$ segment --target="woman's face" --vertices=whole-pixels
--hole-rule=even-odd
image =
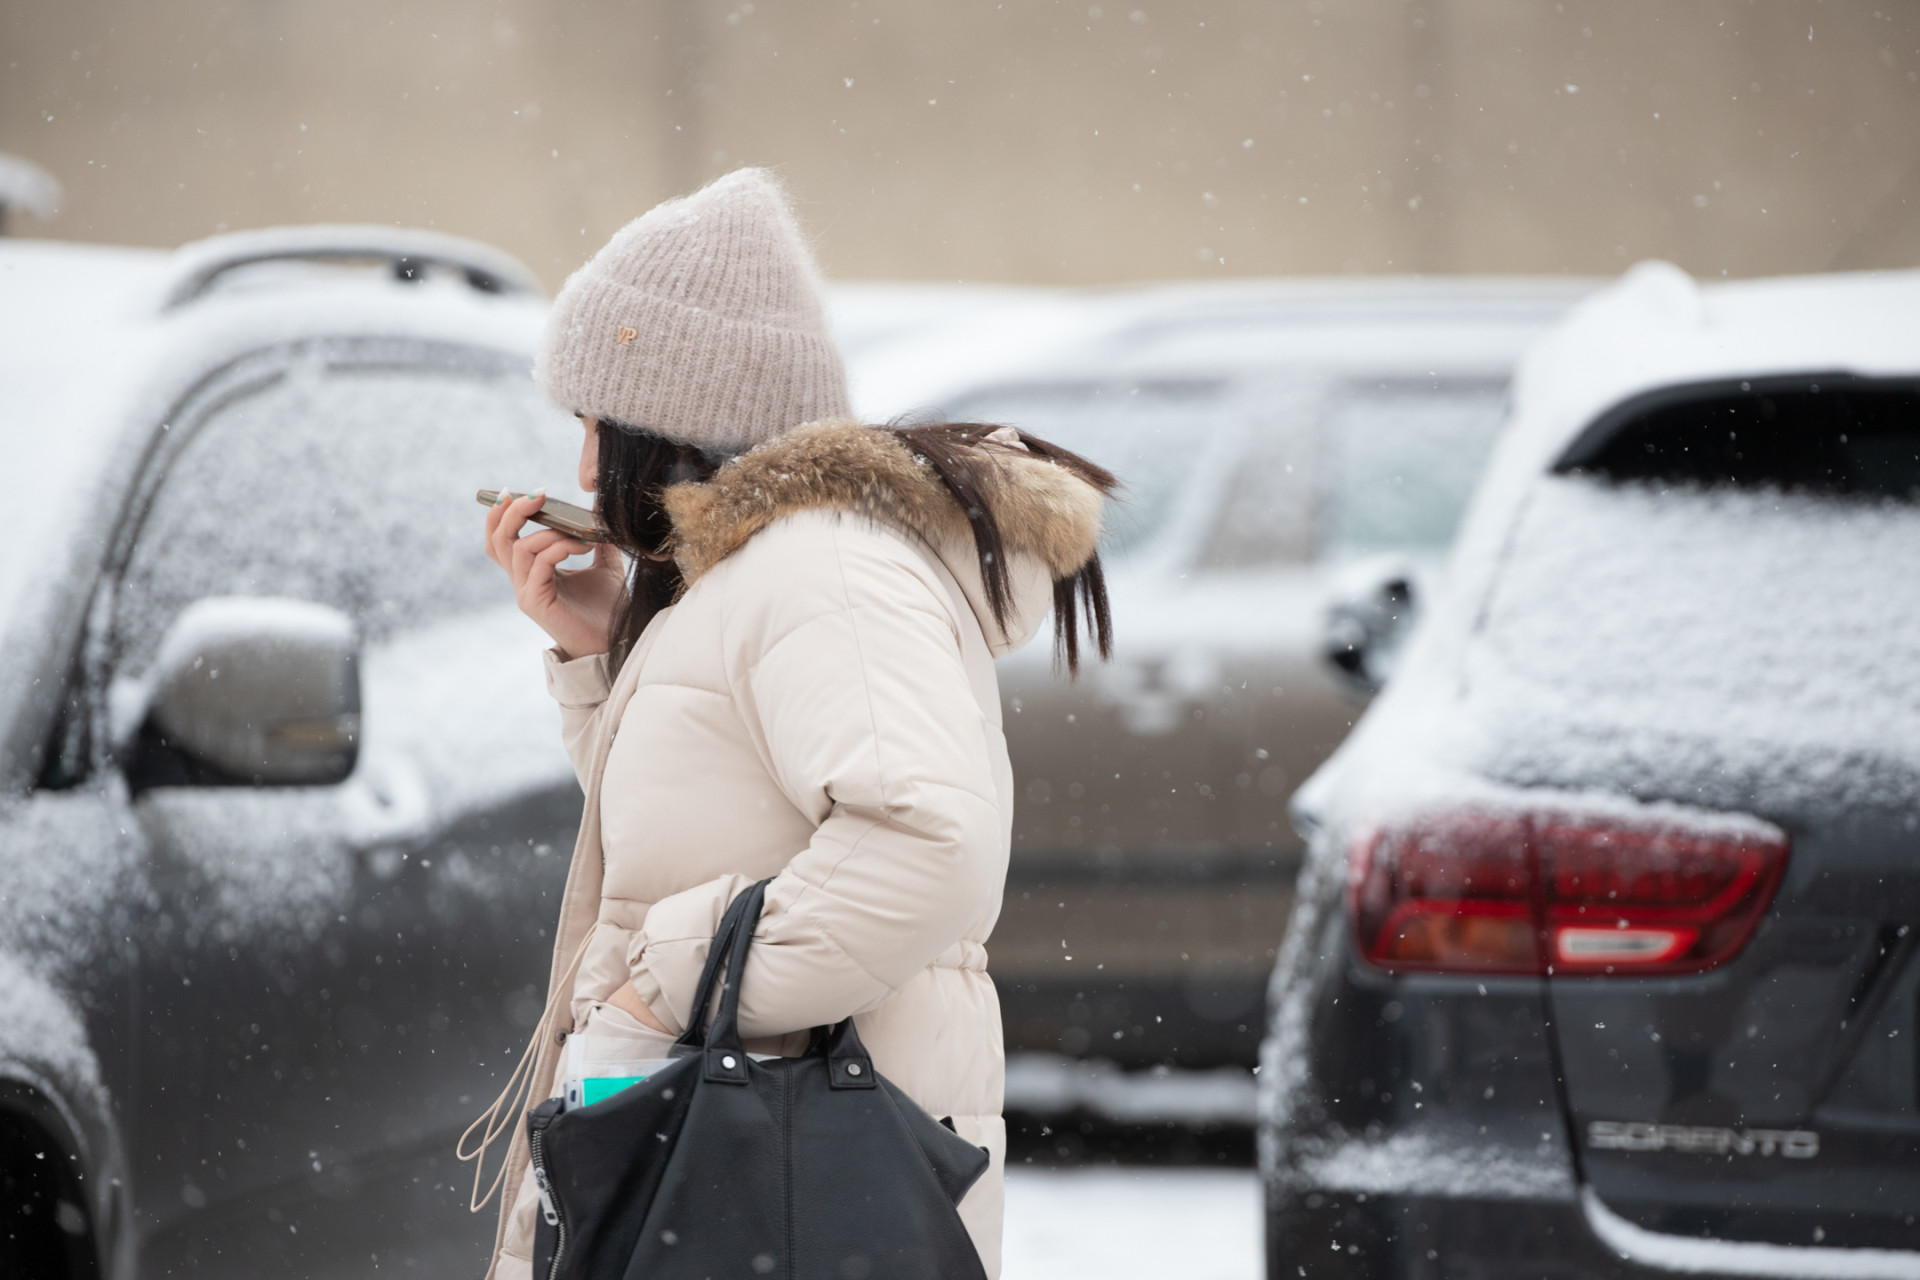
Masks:
[[[595,491],[597,475],[598,443],[597,435],[598,427],[597,417],[587,415],[577,415],[585,432],[578,467],[578,484],[583,491],[591,492]]]

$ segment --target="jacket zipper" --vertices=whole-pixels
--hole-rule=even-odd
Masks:
[[[548,1225],[556,1227],[556,1243],[553,1261],[544,1280],[553,1280],[558,1275],[567,1245],[567,1225],[563,1210],[552,1190],[544,1159],[544,1138],[543,1129],[531,1129],[529,1140],[530,1163],[538,1192],[541,1211]]]

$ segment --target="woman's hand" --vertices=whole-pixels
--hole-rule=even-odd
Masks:
[[[545,502],[544,494],[521,497],[490,508],[486,515],[486,550],[489,557],[504,568],[512,582],[518,608],[540,626],[568,659],[606,652],[611,615],[626,591],[623,559],[611,543],[587,544],[545,527],[522,537],[523,525]],[[569,571],[558,568],[569,557],[590,552],[595,559],[591,568]]]
[[[639,997],[633,984],[629,980],[607,998],[607,1003],[625,1012],[647,1027],[669,1036],[673,1034],[656,1016],[645,1002]]]

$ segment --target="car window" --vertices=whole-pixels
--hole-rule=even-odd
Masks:
[[[1125,487],[1120,501],[1109,506],[1102,554],[1117,560],[1150,544],[1167,527],[1181,494],[1203,455],[1229,422],[1230,403],[1224,382],[1208,380],[1027,385],[993,389],[955,400],[946,411],[951,420],[1010,424],[1077,453],[1114,472]]]
[[[1313,555],[1314,475],[1314,430],[1319,388],[1308,379],[1290,376],[1250,387],[1248,398],[1247,430],[1241,446],[1216,457],[1213,464],[1229,470],[1218,492],[1216,511],[1196,563],[1199,568],[1220,570],[1253,568],[1309,561]]]
[[[1860,500],[1920,500],[1920,386],[1909,380],[1824,375],[1671,388],[1627,404],[1601,418],[1572,445],[1556,469],[1618,481],[1642,481],[1661,487],[1739,488],[1821,494]]]
[[[206,595],[288,596],[328,604],[355,617],[369,643],[503,600],[504,583],[482,550],[477,488],[562,482],[572,474],[579,440],[575,424],[545,404],[522,363],[471,351],[358,349],[311,351],[247,381],[246,388],[176,414],[168,429],[186,437],[169,460],[141,523],[116,603],[112,635],[115,658],[143,663],[181,607]]]
[[[1450,543],[1505,414],[1505,385],[1491,382],[1431,383],[1373,383],[1348,385],[1334,394],[1323,420],[1324,480],[1323,550],[1334,559],[1380,552],[1442,550]]]

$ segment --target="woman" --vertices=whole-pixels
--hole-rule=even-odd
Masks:
[[[487,553],[510,574],[519,606],[553,638],[547,673],[587,801],[554,945],[552,1025],[535,1034],[529,1097],[552,1096],[563,1030],[605,1057],[658,1058],[696,1012],[688,1007],[709,940],[731,898],[758,879],[772,877],[742,990],[742,1025],[757,1052],[804,1052],[807,1029],[852,1016],[877,1068],[926,1109],[993,1154],[992,1166],[959,1207],[990,1275],[998,1272],[1003,1146],[1001,1021],[983,947],[1001,907],[1013,796],[992,660],[1027,642],[1051,606],[1071,664],[1083,604],[1103,654],[1108,633],[1095,544],[1110,476],[1080,459],[1004,429],[956,426],[887,430],[847,422],[843,366],[827,334],[810,259],[779,189],[766,174],[746,169],[637,219],[568,282],[556,302],[538,371],[549,394],[583,421],[580,479],[621,552],[602,544],[589,570],[558,568],[586,545],[526,523],[544,499],[522,498],[487,513]],[[495,1104],[490,1132],[514,1131],[491,1277],[527,1277],[536,1204],[516,1099]]]

